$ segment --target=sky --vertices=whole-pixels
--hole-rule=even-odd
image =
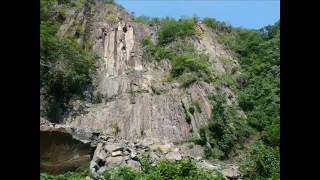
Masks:
[[[117,3],[122,5],[128,12],[134,12],[135,16],[139,16],[143,15],[151,17],[163,17],[167,16],[177,18],[184,16],[191,17],[195,15],[201,18],[206,17],[211,17],[230,24],[235,27],[242,27],[252,29],[259,29],[267,25],[273,24],[280,19],[280,0],[116,0]]]

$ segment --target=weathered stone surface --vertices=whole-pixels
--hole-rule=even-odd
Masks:
[[[137,161],[132,160],[128,160],[127,164],[128,166],[133,168],[137,170],[141,170],[141,164]]]
[[[149,155],[149,157],[151,162],[156,162],[160,160],[158,159],[160,159],[158,155],[157,156],[154,152],[150,152]]]
[[[92,153],[92,148],[90,144],[86,138],[91,136],[79,136],[79,133],[73,133],[79,131],[73,131],[71,128],[60,126],[58,128],[50,126],[42,126],[40,129],[40,172],[58,173],[70,170],[74,170],[78,168],[86,168],[89,166],[91,153]]]
[[[172,144],[155,144],[151,146],[150,145],[150,150],[153,151],[158,151],[165,154],[166,153],[168,153],[173,146]]]
[[[208,95],[216,91],[212,84],[204,82],[198,82],[186,88],[182,88],[180,82],[167,82],[171,68],[171,60],[165,59],[158,62],[150,60],[141,44],[143,38],[150,36],[152,40],[156,42],[156,32],[159,27],[151,27],[131,21],[129,14],[124,11],[118,6],[109,4],[107,5],[101,1],[93,1],[91,8],[93,14],[89,16],[88,10],[83,6],[73,10],[59,29],[57,35],[62,38],[75,33],[78,27],[84,27],[86,39],[92,46],[90,50],[101,57],[97,64],[97,71],[93,82],[93,95],[102,101],[96,104],[84,103],[77,100],[70,101],[71,111],[62,121],[67,125],[51,124],[41,117],[40,132],[56,132],[60,134],[70,134],[63,140],[69,143],[63,145],[62,140],[57,147],[43,148],[50,153],[56,150],[60,152],[67,152],[63,155],[57,155],[58,159],[67,159],[58,157],[73,156],[75,160],[80,157],[78,164],[90,160],[92,152],[88,152],[87,145],[97,147],[90,163],[90,170],[96,175],[113,166],[127,163],[134,167],[138,167],[138,160],[144,152],[150,152],[151,159],[155,162],[164,158],[175,160],[179,160],[183,157],[191,157],[199,161],[203,155],[203,147],[194,144],[192,148],[185,146],[175,147],[171,142],[180,142],[190,138],[199,136],[199,128],[206,124],[211,118],[211,105]],[[187,39],[198,49],[208,52],[209,59],[219,74],[227,73],[233,68],[238,66],[224,46],[218,43],[215,33],[207,29],[206,25],[199,22],[196,26],[199,35]],[[228,96],[228,103],[236,103],[236,96],[227,86],[224,90]],[[201,110],[198,110],[192,114],[187,112],[196,102]],[[202,166],[213,169],[217,167],[210,163],[202,162]],[[236,173],[232,170],[226,170],[225,174],[233,177]],[[116,17],[113,23],[105,17],[110,15]],[[186,120],[186,113],[190,115],[191,121],[190,125]],[[42,102],[40,109],[44,112],[46,103]],[[99,135],[94,129],[103,130],[103,135]],[[84,36],[78,38],[79,43],[84,42]],[[48,157],[41,156],[41,162]]]
[[[117,144],[106,144],[104,147],[105,150],[111,153],[115,151],[118,151],[123,149],[123,147],[121,145]]]
[[[211,163],[207,163],[209,162],[202,160],[204,161],[202,161],[199,163],[201,168],[203,168],[209,170],[217,170],[221,167],[213,165]]]
[[[181,160],[182,158],[181,154],[178,152],[168,152],[170,153],[166,154],[165,158],[169,160]]]
[[[122,151],[116,151],[112,152],[112,154],[113,158],[115,156],[121,156],[122,155]]]
[[[223,175],[229,179],[234,180],[238,179],[241,175],[241,174],[237,167],[233,166],[230,167],[226,169],[224,169],[221,171]]]
[[[123,163],[124,159],[122,156],[118,156],[114,157],[108,157],[106,160],[106,165],[109,167],[113,167],[119,165]]]
[[[104,166],[100,168],[97,172],[97,174],[101,174],[105,172],[107,169],[108,171],[108,167],[106,166]]]
[[[154,143],[152,139],[145,138],[147,139],[143,139],[142,144],[142,146],[147,147],[153,144]]]
[[[131,150],[130,155],[131,160],[132,159],[136,159],[137,157],[137,152],[135,150]]]

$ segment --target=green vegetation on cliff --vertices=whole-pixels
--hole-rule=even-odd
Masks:
[[[171,60],[172,67],[170,80],[176,80],[180,82],[182,86],[186,87],[197,81],[204,81],[208,82],[212,81],[213,77],[213,71],[212,64],[209,63],[209,58],[206,54],[195,49],[193,45],[189,42],[184,39],[196,34],[195,25],[197,21],[194,19],[189,19],[185,18],[178,21],[169,18],[161,19],[161,28],[157,34],[158,40],[158,44],[153,43],[150,38],[145,38],[142,42],[142,44],[146,49],[150,59],[154,59],[158,61],[165,59]]]
[[[40,43],[40,87],[44,93],[44,96],[48,104],[45,114],[49,120],[54,121],[60,120],[66,107],[66,104],[71,97],[83,97],[83,92],[85,88],[91,81],[92,75],[95,70],[95,60],[98,58],[87,50],[81,47],[73,37],[70,37],[66,39],[61,39],[56,36],[56,33],[61,23],[60,20],[66,18],[66,13],[61,14],[65,9],[57,5],[61,3],[67,4],[63,7],[73,6],[70,1],[55,1],[41,0],[41,6]]]
[[[246,156],[242,161],[241,169],[245,174],[245,178],[257,179],[272,178],[278,179],[280,171],[279,169],[280,157],[279,153],[280,139],[280,23],[278,22],[273,25],[268,26],[260,30],[252,30],[240,28],[236,28],[211,18],[206,18],[202,21],[217,34],[219,42],[235,53],[240,64],[241,76],[234,80],[226,75],[219,81],[225,81],[218,86],[229,86],[236,94],[238,101],[238,105],[227,105],[226,100],[226,94],[220,91],[212,97],[213,111],[212,120],[207,127],[203,127],[200,131],[201,138],[196,142],[206,146],[206,154],[208,158],[217,158],[224,159],[229,158],[230,153],[240,148],[253,131],[257,131],[262,134],[261,138],[256,142],[252,144]],[[186,37],[194,35],[194,26],[193,21],[189,18],[187,25],[181,25],[180,22],[168,21],[161,28],[158,34],[158,44],[156,45],[149,39],[144,40],[143,44],[153,58],[157,60],[168,59],[172,62],[171,78],[179,80],[184,84],[189,85],[194,82],[202,80],[210,82],[212,76],[213,70],[208,68],[210,66],[206,57],[196,50],[185,41],[182,40]],[[248,118],[239,117],[239,110],[243,110]],[[188,31],[184,31],[184,28],[190,29]],[[182,31],[186,33],[178,33]]]
[[[104,172],[102,176],[104,180],[153,180],[168,179],[168,180],[197,179],[224,180],[223,176],[219,173],[215,171],[208,172],[200,169],[196,166],[195,162],[191,160],[169,161],[165,160],[158,162],[154,167],[151,163],[147,158],[143,158],[141,162],[142,162],[142,170],[140,171],[135,170],[127,166],[116,167]],[[56,176],[44,174],[41,175],[41,180],[84,180],[89,174],[86,172],[68,172],[68,173]]]
[[[247,156],[243,161],[241,167],[247,178],[252,179],[261,179],[268,178],[279,179],[279,175],[280,171],[279,167],[280,159],[279,149],[280,143],[280,21],[274,24],[266,27],[258,31],[239,28],[221,28],[221,23],[212,23],[216,21],[207,20],[205,23],[214,29],[219,29],[218,33],[220,41],[223,43],[237,54],[241,67],[242,77],[238,78],[236,91],[238,96],[239,106],[245,111],[249,125],[262,133],[262,139],[253,144]]]

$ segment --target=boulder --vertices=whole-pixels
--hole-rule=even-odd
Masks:
[[[128,166],[133,168],[137,170],[141,170],[141,166],[140,162],[132,160],[128,160],[127,164]]]
[[[159,161],[159,159],[158,154],[157,156],[154,152],[150,152],[149,155],[150,160],[152,163],[155,162]]]
[[[172,144],[167,144],[163,145],[160,145],[159,148],[161,152],[165,154],[169,152],[172,146]]]
[[[150,145],[150,150],[153,151],[160,151],[160,152],[165,154],[169,152],[172,147],[172,144],[163,144],[165,145],[159,144],[155,144],[151,146]]]
[[[130,155],[131,160],[132,159],[136,159],[137,157],[137,152],[135,150],[131,150]]]
[[[122,156],[118,156],[114,157],[108,157],[106,160],[106,164],[108,167],[112,167],[120,165],[123,163],[124,159]]]
[[[111,157],[120,156],[122,155],[122,151],[115,151],[114,153],[113,151],[111,155],[113,156]]]
[[[170,153],[166,154],[165,158],[169,160],[181,160],[182,158],[181,154],[178,152],[168,152]]]
[[[205,169],[208,170],[216,170],[220,168],[217,166],[215,166],[203,160],[204,161],[200,162],[200,166]]]
[[[239,179],[241,176],[241,174],[239,170],[238,169],[238,168],[232,166],[232,167],[222,170],[221,173],[227,178],[233,180]]]
[[[104,147],[105,150],[111,153],[115,151],[119,151],[123,149],[123,147],[119,144],[106,144]]]

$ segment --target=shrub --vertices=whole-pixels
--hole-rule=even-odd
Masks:
[[[251,149],[248,156],[247,157],[242,163],[240,167],[240,170],[245,173],[245,177],[252,179],[253,178],[264,179],[272,177],[278,177],[280,172],[280,160],[279,149],[277,148],[272,148],[268,146],[267,146],[261,141],[257,141],[251,148]]]
[[[187,111],[186,113],[186,120],[188,124],[191,124],[191,118],[189,114],[188,113]]]
[[[40,3],[41,18],[40,29],[40,88],[43,90],[44,98],[48,105],[43,113],[47,115],[50,121],[58,122],[66,111],[68,102],[72,97],[83,99],[84,97],[83,92],[87,85],[91,83],[92,76],[95,71],[95,63],[98,57],[79,46],[76,40],[70,37],[63,39],[61,39],[55,36],[61,22],[58,17],[64,18],[67,16],[65,7],[73,6],[70,0],[55,0],[51,1],[45,0],[41,0]],[[58,7],[57,4],[62,4],[64,8]],[[77,31],[79,34],[83,31],[78,28]]]
[[[201,170],[196,166],[195,162],[189,159],[182,160],[178,161],[173,161],[163,160],[157,163],[156,165],[152,166],[147,156],[141,160],[142,167],[142,171],[136,171],[131,168],[127,167],[116,167],[110,170],[106,171],[103,175],[105,179],[109,180],[122,179],[153,179],[215,179],[219,180],[224,178],[220,173],[214,172],[208,172]]]
[[[149,56],[154,59],[158,61],[165,59],[169,59],[172,63],[171,76],[168,80],[177,80],[181,83],[182,87],[187,87],[194,83],[194,82],[201,81],[211,82],[213,78],[213,70],[212,66],[209,62],[209,57],[205,54],[196,50],[192,44],[188,42],[183,40],[179,40],[170,44],[166,47],[154,44],[149,37],[142,40],[142,46],[146,49]]]
[[[165,59],[170,59],[171,57],[171,51],[164,47],[159,46],[154,44],[149,37],[143,39],[142,42],[143,47],[147,50],[148,55],[151,56],[148,58],[155,59],[157,61],[159,61]]]
[[[122,167],[118,167],[111,169],[113,170],[106,171],[103,175],[103,176],[105,179],[106,180],[116,180],[121,179],[125,180],[134,179],[137,177],[138,173],[138,172],[129,167],[123,166]]]
[[[50,175],[45,173],[41,173],[40,176],[40,180],[85,180],[87,175],[89,175],[88,171],[84,171],[80,172],[81,171],[77,172],[77,171],[75,172],[67,172],[63,174],[57,175]]]
[[[194,114],[195,110],[196,109],[192,106],[190,107],[189,108],[189,112],[192,114]]]
[[[66,39],[62,40],[50,35],[55,30],[51,27],[47,27],[43,24],[41,25],[40,42],[40,72],[41,76],[40,81],[42,88],[46,89],[47,94],[49,94],[48,100],[50,105],[48,110],[49,112],[49,119],[56,121],[59,116],[57,113],[56,108],[63,110],[65,108],[63,104],[64,104],[73,96],[83,97],[82,93],[85,87],[91,80],[91,78],[95,71],[95,62],[97,57],[83,50],[70,40]]]
[[[207,126],[203,127],[200,131],[201,143],[204,144],[209,143],[211,147],[206,147],[205,153],[207,157],[218,158],[227,158],[230,152],[234,149],[235,145],[243,142],[251,134],[251,130],[246,121],[246,120],[240,117],[237,111],[237,108],[233,105],[227,105],[225,96],[222,92],[218,92],[218,93],[210,97],[212,104],[213,109],[212,112],[212,119]]]
[[[177,79],[186,73],[192,73],[193,75],[188,76],[191,77],[193,76],[197,78],[191,78],[194,79],[208,81],[212,80],[212,70],[211,66],[208,62],[208,56],[201,54],[197,53],[193,54],[186,54],[188,53],[177,56],[175,56],[172,60],[172,65],[171,76],[173,79]]]
[[[278,123],[274,123],[271,125],[266,127],[264,130],[262,134],[262,138],[265,143],[271,146],[277,147],[275,146],[280,146],[280,125]]]
[[[114,4],[115,2],[115,0],[105,0],[103,1],[107,4]]]
[[[107,14],[105,18],[106,20],[107,21],[113,23],[117,22],[117,18],[118,19],[116,15],[114,14]]]
[[[183,38],[185,37],[194,35],[196,31],[195,30],[195,22],[191,19],[182,19],[181,21],[177,21],[173,19],[167,19],[163,20],[161,28],[159,32],[158,31],[159,44],[161,45],[165,45],[179,38]]]
[[[195,146],[193,144],[189,144],[188,147],[190,149],[191,149]]]
[[[212,18],[207,18],[207,17],[203,19],[203,23],[204,23],[209,27],[213,29],[217,32],[219,33],[224,32],[229,33],[233,30],[232,29],[231,25],[229,25],[224,22],[217,21],[216,19]]]
[[[161,23],[161,19],[157,18],[158,17],[152,18],[145,16],[137,16],[139,17],[134,17],[134,21],[138,23],[140,23],[148,25],[159,24]]]
[[[199,80],[197,76],[193,73],[185,73],[183,74],[177,79],[179,83],[180,81],[181,85],[181,86],[186,88],[187,87],[188,87]]]
[[[202,113],[202,110],[198,101],[194,101],[196,102],[193,102],[193,104],[196,108],[196,110],[200,113]]]

